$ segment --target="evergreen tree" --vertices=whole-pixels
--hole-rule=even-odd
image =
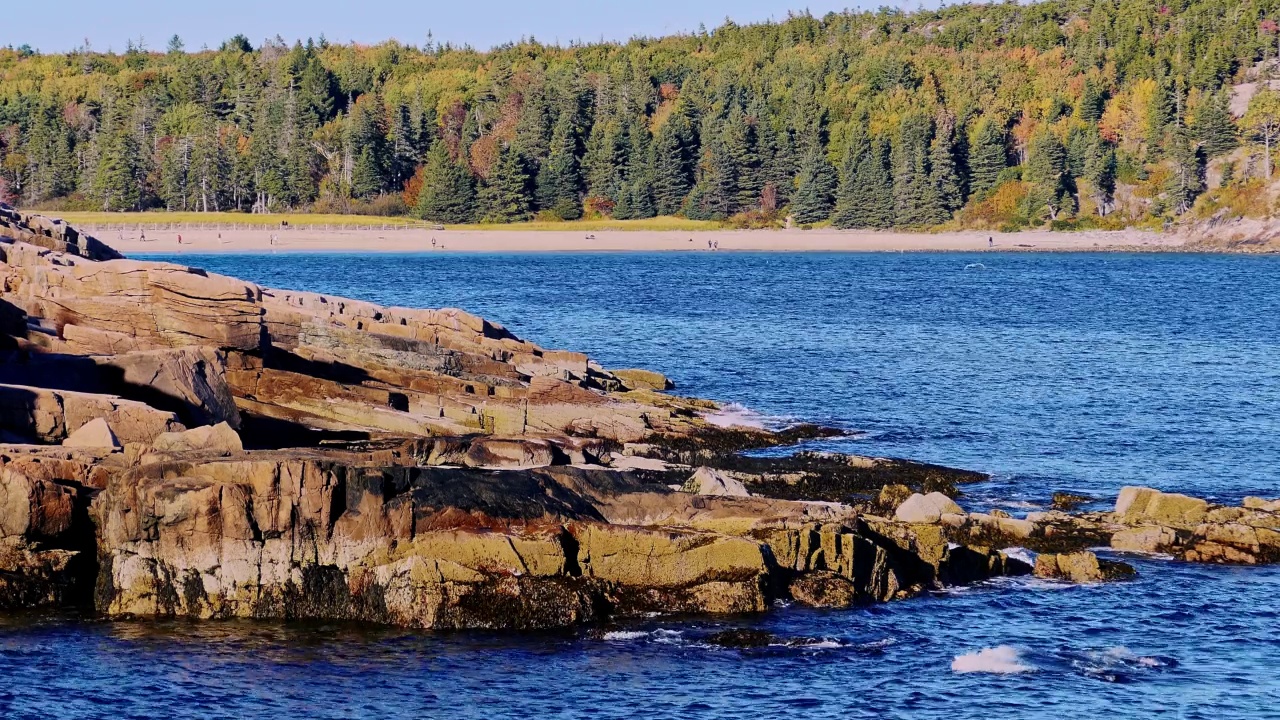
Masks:
[[[891,161],[893,168],[893,195],[895,210],[895,223],[900,226],[924,226],[936,224],[945,220],[946,214],[931,178],[929,163],[929,154],[933,133],[932,122],[927,115],[917,112],[906,115],[902,120],[892,150]]]
[[[475,191],[472,177],[468,169],[450,157],[444,143],[437,143],[430,152],[424,170],[424,180],[416,212],[419,217],[432,222],[456,224],[475,221],[476,208]]]
[[[691,184],[687,146],[683,130],[688,129],[683,125],[685,118],[674,113],[657,132],[652,150],[652,193],[656,213],[660,215],[673,215],[680,211],[681,206],[690,189]]]
[[[539,171],[536,183],[537,204],[539,208],[551,211],[563,220],[574,220],[582,217],[581,186],[582,181],[577,155],[577,130],[573,111],[564,110],[555,125],[550,143],[550,155]]]
[[[1091,77],[1085,81],[1081,96],[1076,106],[1076,117],[1087,123],[1095,123],[1101,118],[1105,103],[1105,98],[1101,90]]]
[[[368,198],[380,193],[383,188],[381,169],[374,158],[373,149],[368,146],[361,148],[353,168],[351,183],[351,193],[354,198]]]
[[[1239,145],[1238,129],[1232,117],[1229,107],[1229,96],[1223,92],[1206,98],[1196,107],[1193,118],[1193,137],[1200,145],[1206,158],[1212,158],[1228,153]]]
[[[1007,155],[1006,142],[1003,129],[990,119],[984,117],[977,124],[970,147],[969,158],[970,179],[969,184],[971,195],[982,197],[995,188],[1001,173],[1007,168]]]
[[[1100,216],[1105,216],[1110,208],[1115,186],[1115,152],[1094,132],[1087,151],[1081,176],[1088,184],[1090,196],[1094,203]]]
[[[94,189],[95,195],[101,200],[103,211],[123,211],[140,209],[143,197],[141,160],[138,145],[124,120],[122,110],[117,107],[112,113],[111,129],[107,132],[104,145],[100,152],[95,177],[96,183]]]
[[[501,148],[497,160],[479,191],[479,205],[482,222],[497,223],[520,222],[528,219],[531,204],[528,190],[529,179],[518,152],[509,145]]]
[[[586,177],[587,191],[589,196],[617,201],[623,184],[622,169],[618,161],[619,144],[618,139],[620,131],[615,122],[597,120],[588,138],[583,163],[583,170]]]
[[[1172,209],[1177,214],[1183,214],[1189,210],[1197,197],[1204,189],[1204,167],[1201,154],[1195,145],[1187,129],[1176,125],[1169,133],[1166,156],[1173,170],[1166,188]]]
[[[795,222],[802,224],[809,224],[822,221],[828,218],[832,212],[834,191],[836,187],[835,173],[818,143],[813,143],[802,162],[800,172],[796,181],[796,189],[790,207],[792,217]]]
[[[844,163],[833,222],[839,228],[873,228],[882,229],[892,227],[894,223],[894,213],[892,183],[887,167],[888,148],[882,140],[868,138],[860,126],[853,135]]]
[[[1060,214],[1071,209],[1071,201],[1068,191],[1066,168],[1066,149],[1052,130],[1042,129],[1033,136],[1028,149],[1028,159],[1024,172],[1024,179],[1032,185],[1027,197],[1027,207],[1032,217],[1039,217],[1046,212],[1050,219],[1058,219]]]
[[[944,212],[948,216],[963,205],[961,182],[955,157],[955,119],[946,113],[942,113],[935,123],[935,133],[931,142],[930,155],[930,179],[937,195],[937,200]],[[940,217],[939,222],[946,219]]]

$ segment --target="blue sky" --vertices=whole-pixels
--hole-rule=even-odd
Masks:
[[[256,47],[265,38],[280,35],[289,41],[324,35],[331,40],[371,43],[392,37],[407,44],[422,45],[430,29],[438,41],[472,45],[481,49],[529,35],[544,42],[605,39],[622,41],[634,35],[657,35],[696,30],[700,22],[713,29],[728,16],[741,23],[786,17],[787,11],[808,9],[816,15],[858,4],[856,0],[646,0],[621,3],[608,0],[455,0],[448,2],[401,0],[213,0],[205,3],[188,0],[8,0],[0,30],[0,46],[28,44],[45,52],[65,51],[81,45],[87,37],[95,50],[123,50],[130,39],[144,38],[146,47],[162,50],[173,33],[182,37],[189,51],[212,46],[237,33],[244,33]]]

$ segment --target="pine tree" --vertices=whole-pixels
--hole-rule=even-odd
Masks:
[[[969,189],[972,196],[983,197],[995,188],[1000,175],[1007,166],[1007,153],[1005,136],[1002,128],[989,118],[983,118],[978,122],[970,145],[969,160]]]
[[[1228,153],[1239,145],[1238,129],[1232,117],[1229,107],[1229,96],[1223,92],[1203,99],[1196,109],[1193,118],[1193,137],[1200,145],[1206,158],[1212,158]]]
[[[947,216],[962,206],[963,201],[960,177],[955,157],[955,118],[944,112],[937,119],[935,126],[936,130],[930,147],[930,179],[937,195],[937,201]]]
[[[1170,132],[1166,147],[1166,156],[1173,170],[1166,188],[1171,206],[1175,213],[1181,215],[1189,210],[1197,197],[1204,189],[1204,167],[1201,155],[1185,127],[1175,126]]]
[[[893,146],[891,160],[893,171],[893,194],[895,209],[895,224],[908,227],[933,225],[945,220],[946,214],[931,178],[929,163],[929,153],[933,132],[932,123],[929,116],[916,112],[904,116],[900,124],[898,134]]]
[[[1166,128],[1173,119],[1173,109],[1171,99],[1172,89],[1167,83],[1160,81],[1146,109],[1146,126],[1143,131],[1149,157],[1156,158],[1161,156],[1161,142],[1164,138]]]
[[[1087,123],[1095,123],[1101,118],[1105,102],[1105,98],[1101,90],[1091,77],[1085,80],[1081,96],[1076,106],[1076,117]]]
[[[475,221],[475,191],[472,177],[468,169],[450,157],[444,143],[437,143],[430,152],[424,171],[424,182],[417,209],[417,215],[425,220],[442,223],[465,223]]]
[[[1086,156],[1082,178],[1088,183],[1090,194],[1100,216],[1105,216],[1110,208],[1115,186],[1115,152],[1104,142],[1100,136],[1094,133]]]
[[[143,195],[140,153],[136,141],[126,125],[120,107],[112,110],[111,129],[104,132],[105,143],[101,150],[96,171],[94,193],[102,201],[103,211],[119,211],[136,210],[140,208]]]
[[[652,192],[656,213],[660,215],[673,215],[679,212],[685,197],[689,192],[691,186],[687,148],[683,132],[684,117],[673,113],[658,131],[652,149]]]
[[[894,214],[891,179],[887,169],[887,149],[883,141],[867,137],[860,125],[854,133],[845,159],[833,222],[839,228],[888,228],[893,226]]]
[[[497,160],[479,191],[479,201],[481,221],[492,223],[504,223],[524,221],[528,219],[531,204],[528,190],[529,179],[518,152],[512,147],[508,145],[501,148]]]
[[[595,123],[587,140],[583,163],[583,168],[589,196],[608,199],[616,203],[623,184],[621,168],[618,162],[618,138],[620,131],[614,121],[600,119]]]
[[[736,211],[738,187],[738,164],[732,153],[726,148],[722,138],[713,134],[715,126],[709,121],[704,124],[703,159],[699,166],[697,180],[685,204],[684,214],[691,219],[724,220]]]
[[[813,143],[803,161],[796,182],[796,189],[790,207],[791,215],[794,221],[800,224],[809,224],[823,221],[831,215],[836,185],[834,171],[818,143]]]
[[[1027,208],[1034,218],[1046,212],[1050,219],[1056,220],[1064,210],[1070,210],[1071,203],[1066,184],[1066,150],[1056,134],[1047,129],[1042,129],[1032,137],[1028,150],[1028,159],[1024,172],[1024,179],[1032,185],[1027,197]]]
[[[536,178],[536,195],[538,207],[545,210],[550,210],[563,220],[576,220],[582,216],[581,188],[582,181],[577,156],[577,130],[574,111],[564,110],[555,125],[550,143],[549,157],[542,165]]]

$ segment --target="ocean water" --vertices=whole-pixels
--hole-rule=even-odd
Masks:
[[[926,460],[990,472],[992,481],[967,488],[962,504],[1024,512],[1042,507],[1055,489],[1087,494],[1104,508],[1124,484],[1143,484],[1234,503],[1247,494],[1280,497],[1280,258],[1202,255],[1044,254],[666,254],[440,255],[218,255],[163,258],[275,286],[320,291],[400,306],[463,306],[549,348],[584,350],[608,367],[645,367],[666,372],[683,393],[727,401],[741,417],[772,424],[803,420],[839,425],[858,434],[815,447]],[[1280,568],[1202,567],[1151,558],[1126,558],[1140,570],[1135,581],[1083,588],[1029,579],[1006,580],[843,613],[784,608],[751,618],[656,618],[601,631],[515,636],[422,633],[335,625],[262,623],[90,623],[62,617],[22,616],[0,621],[0,713],[7,717],[657,717],[961,718],[995,714],[1011,717],[1203,718],[1280,717]],[[706,635],[727,627],[756,627],[804,642],[744,652],[708,645]]]

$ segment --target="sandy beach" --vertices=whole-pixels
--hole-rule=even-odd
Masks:
[[[97,231],[89,226],[86,230],[126,254],[166,253],[317,252],[445,252],[505,253],[522,252],[663,252],[667,251],[846,252],[970,251],[1073,251],[1164,250],[1180,248],[1184,238],[1141,231],[1054,232],[1038,231],[1006,234],[981,232],[915,233],[825,230],[703,231],[599,231],[587,233],[562,231],[385,229],[381,230],[256,229],[218,230],[147,230],[145,241],[135,232]]]

